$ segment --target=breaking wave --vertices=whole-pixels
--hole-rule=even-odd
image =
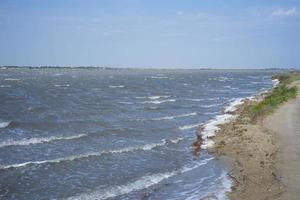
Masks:
[[[77,139],[88,136],[88,134],[78,134],[80,135],[70,136],[54,136],[42,138],[33,138],[17,140],[9,140],[0,142],[0,148],[10,146],[22,146],[38,144],[42,143],[46,143],[59,140],[68,140]]]
[[[147,99],[156,100],[162,98],[168,98],[171,96],[163,95],[161,96],[155,96],[141,97],[134,97],[137,99]]]
[[[12,122],[9,121],[7,122],[0,122],[0,128],[4,128],[8,126],[10,126],[8,125]]]
[[[172,119],[185,117],[194,116],[198,114],[196,112],[192,112],[192,113],[181,114],[179,115],[169,116],[158,118],[154,118],[150,120],[160,120],[158,121],[163,120],[172,120]]]
[[[36,165],[43,164],[54,163],[58,163],[68,161],[72,161],[81,159],[85,158],[102,156],[103,155],[108,154],[125,153],[142,150],[145,151],[151,150],[155,148],[160,146],[164,146],[170,143],[176,144],[177,143],[184,139],[180,137],[175,139],[169,140],[164,139],[159,143],[152,143],[139,146],[123,148],[123,149],[112,150],[97,152],[92,152],[84,154],[77,155],[60,158],[48,160],[35,161],[31,161],[17,164],[15,164],[0,166],[0,169],[4,169],[15,168],[23,167],[34,164]]]
[[[199,127],[200,126],[204,124],[202,123],[198,123],[200,124],[193,124],[181,126],[178,128],[181,130],[187,130]]]
[[[99,199],[97,200],[112,198],[132,192],[142,190],[150,187],[154,185],[159,183],[164,180],[180,174],[188,172],[208,163],[210,161],[214,159],[215,158],[209,158],[197,163],[193,163],[189,166],[185,166],[179,170],[175,170],[170,172],[160,173],[149,175],[144,176],[133,182],[128,183],[123,185],[109,187],[104,189],[100,189],[90,193],[85,193],[77,195],[79,196],[69,197],[68,200],[75,200],[81,199],[79,200],[84,200]]]
[[[3,80],[8,81],[19,81],[21,79],[11,78],[6,78]]]
[[[210,108],[220,106],[224,104],[220,103],[218,104],[205,105],[201,105],[201,107],[206,108]]]
[[[10,85],[0,85],[0,88],[10,88],[12,86]]]
[[[124,88],[126,86],[122,85],[110,85],[109,88]]]
[[[151,104],[149,103],[155,104],[159,104],[169,102],[174,102],[177,100],[173,99],[168,99],[164,100],[159,100],[147,101],[141,102],[146,104],[147,103]]]
[[[69,84],[60,84],[62,85],[58,84],[53,85],[56,87],[69,87],[71,85]]]

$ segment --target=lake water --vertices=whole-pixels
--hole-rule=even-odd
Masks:
[[[217,199],[226,199],[225,193],[230,190],[231,183],[221,163],[203,149],[201,156],[194,156],[191,144],[196,140],[196,128],[223,113],[225,107],[238,98],[251,96],[272,87],[271,75],[275,72],[259,70],[124,70],[84,69],[19,69],[0,69],[0,199],[9,199],[133,199],[200,199],[206,197]]]

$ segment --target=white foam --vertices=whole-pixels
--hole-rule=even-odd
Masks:
[[[109,88],[124,88],[126,86],[122,85],[110,85]]]
[[[222,184],[218,191],[216,192],[216,196],[218,200],[228,200],[227,193],[231,191],[232,182],[231,179],[229,179],[227,174],[224,170],[219,178],[220,180],[221,183],[222,181]]]
[[[215,115],[221,113],[218,111],[216,112],[206,112],[203,114],[208,115]]]
[[[162,98],[168,98],[171,96],[163,95],[161,96],[154,96],[140,97],[134,97],[137,99],[149,99],[154,100]]]
[[[177,115],[171,116],[167,116],[159,118],[154,118],[151,120],[171,120],[177,118],[182,118],[183,117],[194,116],[198,114],[195,112],[191,112],[193,113],[188,113]]]
[[[24,146],[31,145],[35,144],[46,143],[59,140],[68,140],[77,139],[88,136],[88,134],[78,134],[80,135],[68,136],[55,136],[40,138],[33,138],[18,140],[9,140],[0,142],[0,148],[10,146]]]
[[[216,107],[224,104],[221,103],[219,104],[215,104],[205,105],[201,105],[201,107],[205,108],[209,108]]]
[[[238,90],[240,88],[230,86],[230,85],[226,86],[222,86],[225,88],[233,90]]]
[[[0,85],[0,88],[10,88],[12,86],[10,85]]]
[[[220,130],[219,126],[223,124],[227,123],[235,119],[236,119],[237,115],[229,114],[230,112],[234,112],[237,108],[237,106],[243,104],[245,99],[249,99],[247,98],[236,98],[238,99],[234,99],[224,110],[225,114],[218,115],[214,118],[210,120],[202,127],[203,129],[201,133],[202,137],[204,140],[204,141],[201,147],[204,149],[206,149],[212,147],[214,143],[214,141],[208,138],[215,136],[215,133]]]
[[[178,128],[181,130],[187,130],[195,128],[200,126],[204,124],[202,123],[198,123],[200,124],[193,124],[181,126]]]
[[[19,81],[21,79],[11,78],[6,78],[3,80],[8,81]]]
[[[225,112],[228,113],[228,112],[232,112],[236,111],[237,107],[238,106],[243,104],[245,99],[246,98],[238,98],[236,99],[230,103],[230,105],[225,108]]]
[[[208,121],[203,127],[201,134],[204,141],[201,147],[204,149],[212,147],[214,143],[213,140],[209,139],[211,137],[215,136],[215,133],[220,130],[219,126],[223,124],[227,123],[235,119],[236,119],[237,115],[229,114],[230,113],[236,111],[236,110],[238,106],[243,104],[246,99],[252,100],[256,97],[252,96],[249,96],[251,97],[242,98],[238,98],[233,100],[224,110],[225,114],[219,115],[218,115],[214,118]]]
[[[232,78],[224,77],[219,77],[217,80],[221,82],[225,82],[229,80],[232,80]]]
[[[279,79],[272,79],[272,81],[273,87],[277,87],[278,86],[280,82]]]
[[[257,98],[254,96],[248,96],[250,97],[242,98],[238,98],[233,100],[224,110],[225,114],[219,115],[218,115],[213,119],[209,120],[203,127],[203,129],[201,133],[202,137],[204,140],[204,142],[201,147],[204,149],[209,148],[213,146],[214,142],[210,139],[209,138],[215,135],[216,132],[220,129],[219,126],[223,124],[227,123],[235,119],[236,119],[237,115],[229,114],[230,113],[236,111],[236,110],[238,106],[243,104],[246,99],[250,100],[254,100]],[[280,82],[276,79],[273,80],[273,87],[276,87],[279,83]],[[261,96],[262,93],[257,94]]]
[[[174,102],[177,100],[173,99],[168,99],[164,100],[159,100],[147,101],[141,102],[144,103],[159,104],[169,102]]]
[[[134,103],[132,102],[121,101],[117,103],[123,104],[130,105],[131,105]]]
[[[12,122],[9,121],[7,122],[0,122],[0,128],[4,128],[8,126],[10,126],[8,125]]]
[[[207,99],[185,99],[185,100],[198,102],[206,100]]]
[[[170,143],[177,143],[182,140],[184,139],[180,137],[172,140],[167,140],[165,139],[160,141],[162,142],[158,143],[152,143],[139,146],[129,147],[121,149],[105,151],[97,152],[92,152],[84,154],[77,155],[60,158],[49,160],[35,161],[31,161],[17,164],[13,164],[4,166],[0,166],[0,169],[4,169],[15,168],[24,167],[28,165],[36,164],[37,165],[42,164],[53,163],[57,163],[67,161],[71,161],[85,158],[97,156],[101,156],[107,154],[124,153],[142,150],[144,151],[151,150],[157,147],[166,145]]]
[[[62,85],[58,84],[53,85],[56,87],[69,87],[71,85],[69,84],[60,84]]]
[[[169,79],[169,77],[163,76],[152,76],[149,78],[156,79]]]
[[[216,131],[220,130],[219,125],[229,122],[229,121],[234,119],[236,116],[229,114],[221,114],[223,115],[218,115],[214,118],[208,121],[203,127],[203,129],[201,133],[202,137],[204,140],[204,141],[201,147],[204,149],[211,147],[214,143],[213,141],[208,138],[211,137],[215,135]]]
[[[147,98],[154,100],[162,98],[168,98],[171,96],[162,95],[164,96],[150,96]]]
[[[67,198],[70,200],[84,200],[99,199],[97,200],[112,198],[129,193],[135,191],[139,191],[148,188],[161,182],[162,181],[177,175],[188,172],[208,163],[210,161],[214,159],[215,158],[209,158],[196,163],[191,163],[194,164],[190,166],[186,166],[178,170],[175,170],[170,172],[160,173],[149,175],[148,175],[141,177],[137,180],[123,185],[119,185],[110,187],[103,189],[101,188],[92,192],[80,194],[77,196]]]

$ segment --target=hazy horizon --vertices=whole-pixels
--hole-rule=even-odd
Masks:
[[[134,67],[136,66],[128,67],[117,67],[119,66],[111,67],[106,66],[88,65],[90,66],[71,65],[67,66],[59,65],[54,66],[50,65],[0,65],[0,69],[1,67],[12,68],[56,68],[54,69],[61,68],[87,68],[92,69],[90,68],[111,69],[127,69],[132,70],[130,69],[147,70],[152,70],[150,69],[157,70],[298,70],[299,67],[259,67],[261,68],[255,67],[257,68],[251,67],[253,68],[247,67],[219,67],[179,67],[161,67],[157,66],[143,67]]]
[[[7,65],[30,66],[93,66],[120,68],[186,68],[247,69],[282,68],[300,68],[300,58],[298,54],[300,50],[300,0],[276,0],[271,2],[266,0],[242,1],[236,0],[222,1],[216,0],[192,1],[172,0],[161,1],[131,0],[102,0],[98,1],[68,0],[63,1],[53,0],[38,1],[2,0],[0,4],[0,66]]]

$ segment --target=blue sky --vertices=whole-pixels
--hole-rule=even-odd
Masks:
[[[249,1],[227,0],[0,0],[0,65],[89,65],[119,67],[167,67],[194,68],[203,67],[236,68],[289,67],[300,67],[300,0],[253,0]]]

